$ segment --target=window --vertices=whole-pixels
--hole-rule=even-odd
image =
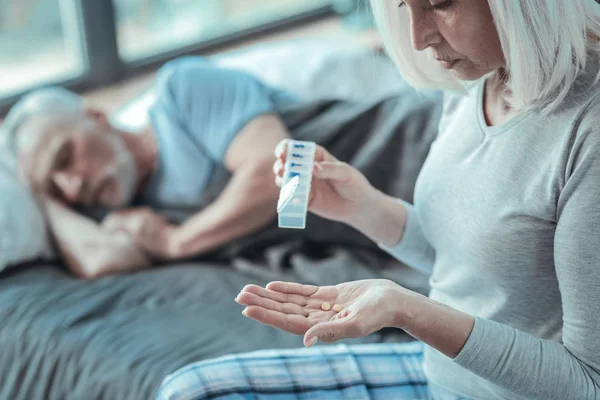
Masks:
[[[292,23],[315,17],[331,15],[334,4],[359,0],[0,0],[0,119],[23,93],[41,86],[60,85],[78,92],[110,83],[142,68],[157,66],[171,58],[240,39],[251,33],[257,34],[288,26]]]
[[[39,85],[54,82],[60,82],[82,76],[85,72],[84,58],[81,53],[80,36],[77,11],[69,1],[53,0],[0,0],[0,98],[7,97]]]
[[[333,0],[166,0],[114,0],[116,10],[119,52],[123,60],[130,61],[151,56],[184,46],[213,39],[277,21],[322,7],[330,5]]]

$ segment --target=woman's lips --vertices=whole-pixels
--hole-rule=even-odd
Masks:
[[[443,60],[438,60],[445,69],[449,70],[453,68],[459,60],[453,60],[449,61]]]

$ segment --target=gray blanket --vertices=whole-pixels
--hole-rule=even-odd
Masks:
[[[239,240],[201,259],[157,267],[147,271],[86,282],[74,278],[60,266],[35,263],[4,272],[0,280],[0,399],[23,400],[50,399],[151,399],[164,377],[189,363],[226,354],[268,348],[288,348],[302,345],[302,338],[258,324],[240,315],[242,308],[232,300],[242,287],[248,283],[265,284],[274,278],[326,285],[351,280],[378,277],[389,278],[415,290],[427,292],[426,278],[396,262],[351,228],[310,216],[305,231],[288,231],[277,229],[275,222],[258,233]],[[326,146],[335,155],[361,169],[375,186],[396,196],[411,200],[415,179],[434,138],[441,109],[441,95],[420,96],[407,89],[396,96],[359,104],[336,102],[303,105],[285,113],[284,120],[296,138],[316,141]],[[409,340],[406,335],[395,330],[385,330],[368,337],[345,342],[358,343]]]

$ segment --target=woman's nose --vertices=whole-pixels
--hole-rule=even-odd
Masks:
[[[417,15],[413,14],[410,18],[412,44],[414,49],[418,51],[422,51],[434,44],[437,44],[441,42],[442,38],[436,23],[427,16],[422,14]]]
[[[79,175],[65,172],[57,172],[53,177],[54,184],[58,187],[64,198],[69,202],[75,203],[81,201],[83,183],[83,179]]]

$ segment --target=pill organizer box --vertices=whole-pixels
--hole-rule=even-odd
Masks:
[[[284,167],[283,182],[280,193],[278,205],[278,223],[280,228],[297,229],[304,229],[306,226],[306,220],[308,208],[308,202],[312,179],[312,171],[316,149],[316,144],[312,142],[290,140],[287,145],[287,155]]]

